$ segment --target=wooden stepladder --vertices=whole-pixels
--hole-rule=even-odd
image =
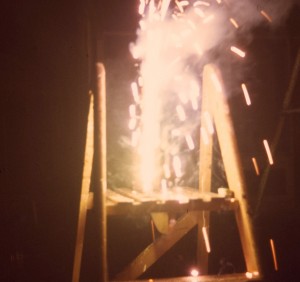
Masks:
[[[146,196],[135,191],[131,194],[130,189],[121,188],[117,189],[101,189],[106,193],[106,201],[100,201],[108,216],[112,214],[126,214],[130,211],[138,216],[143,213],[150,213],[152,219],[161,235],[143,251],[124,269],[113,279],[117,281],[129,281],[136,280],[162,256],[194,227],[198,225],[197,254],[199,267],[202,274],[207,274],[208,266],[208,254],[210,247],[205,239],[209,236],[209,217],[210,211],[228,209],[234,212],[246,265],[246,270],[250,278],[260,279],[261,272],[252,223],[248,210],[247,193],[232,122],[229,107],[225,95],[221,76],[216,66],[212,65],[205,65],[203,72],[200,143],[199,162],[199,190],[187,188],[184,196],[191,197],[189,201],[182,203],[177,202],[172,193],[161,202],[161,196],[156,192]],[[214,130],[216,131],[223,161],[229,190],[233,192],[230,197],[211,192],[212,159],[213,155],[212,144],[212,135]],[[80,204],[73,274],[73,282],[79,282],[80,266],[84,235],[86,212],[88,205],[88,190],[82,188],[82,193]],[[182,214],[172,229],[168,228],[168,213],[172,211],[176,211]],[[106,262],[106,252],[102,249],[102,261]],[[104,153],[101,160],[102,166],[105,166],[106,158]],[[106,242],[106,238],[104,234],[101,239],[104,249]],[[99,123],[105,123],[105,117],[101,117]],[[106,273],[100,281],[107,281]],[[86,149],[85,158],[90,155]],[[106,143],[103,139],[99,143]],[[103,211],[100,216],[106,215]],[[107,223],[102,220],[102,225]],[[106,231],[106,226],[101,229]],[[83,179],[87,175],[83,173]],[[100,183],[106,183],[106,179]]]

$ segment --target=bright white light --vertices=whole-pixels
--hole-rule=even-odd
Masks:
[[[199,276],[199,271],[197,269],[193,269],[190,271],[190,275],[193,277],[195,277]]]

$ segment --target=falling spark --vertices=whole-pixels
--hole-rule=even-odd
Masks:
[[[145,0],[141,0],[140,3],[138,10],[138,13],[141,15],[145,14],[144,13],[145,7],[146,3],[145,5]]]
[[[207,129],[208,129],[209,134],[213,135],[214,133],[214,129],[211,117],[209,113],[210,112],[205,111],[204,113],[204,117]]]
[[[132,93],[134,100],[137,104],[140,102],[140,99],[138,91],[138,87],[136,82],[132,82],[131,85]]]
[[[210,5],[210,3],[203,1],[197,1],[192,5],[195,7],[202,5],[205,6],[209,7]]]
[[[252,157],[252,163],[253,163],[256,174],[256,175],[260,175],[260,173],[259,168],[257,163],[256,158]]]
[[[209,144],[209,140],[207,132],[205,128],[203,127],[202,126],[200,130],[201,134],[201,137],[205,145],[208,145]]]
[[[246,56],[246,53],[238,48],[234,46],[231,46],[230,50],[234,53],[243,58]]]
[[[164,194],[166,192],[168,188],[168,184],[167,179],[162,179],[161,182],[161,190]]]
[[[170,170],[169,165],[165,164],[164,163],[163,168],[165,178],[170,178],[171,174]]]
[[[180,121],[184,121],[186,119],[186,115],[184,109],[181,105],[177,105],[176,108],[177,113]]]
[[[175,2],[181,13],[184,13],[184,11],[183,7],[180,2],[179,2],[176,0],[175,1]]]
[[[195,147],[194,142],[191,136],[190,135],[186,135],[185,138],[187,143],[190,150],[193,150]]]
[[[237,29],[239,28],[239,26],[235,19],[231,18],[229,19],[233,26]]]
[[[161,20],[165,20],[164,19],[168,10],[168,8],[170,4],[171,0],[164,0],[162,1],[161,12]]]
[[[179,157],[180,156],[174,156],[173,161],[173,166],[176,177],[178,178],[182,177],[183,173],[182,172],[182,168],[181,161]]]
[[[136,118],[131,118],[129,121],[129,122],[128,126],[130,130],[134,130],[136,128],[137,122]]]
[[[129,113],[130,117],[135,117],[136,115],[136,106],[133,104],[132,103],[129,107]]]
[[[275,164],[274,163],[270,148],[267,140],[263,140],[263,142],[268,158],[270,166],[271,165]]]
[[[138,144],[138,142],[140,134],[138,130],[134,131],[133,130],[131,137],[131,145],[132,147],[136,147]]]
[[[278,270],[278,266],[276,253],[275,246],[273,239],[270,239],[270,244],[273,258],[274,268],[277,272]]]
[[[138,78],[138,84],[141,88],[143,85],[143,80],[141,76]]]
[[[203,19],[203,23],[206,24],[210,22],[215,19],[215,16],[212,14],[208,16]]]
[[[200,9],[199,8],[195,8],[194,11],[196,14],[197,15],[201,17],[202,18],[206,17],[205,16],[204,12]]]
[[[250,97],[246,86],[244,83],[242,84],[241,85],[244,95],[246,102],[246,103],[249,107],[251,104],[251,102]]]
[[[270,23],[272,22],[272,18],[263,10],[260,11],[260,12],[262,16],[266,18]]]
[[[208,235],[207,229],[206,227],[202,227],[202,231],[205,243],[207,253],[210,253],[211,251],[209,240]]]

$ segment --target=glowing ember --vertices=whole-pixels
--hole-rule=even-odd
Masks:
[[[181,161],[179,157],[180,156],[174,156],[173,159],[173,167],[176,177],[178,178],[182,177],[183,174],[182,169]]]
[[[251,104],[251,102],[250,98],[246,85],[243,83],[241,86],[244,94],[245,100],[247,105],[250,106]]]
[[[256,175],[260,175],[260,173],[259,168],[257,163],[256,158],[253,157],[252,159],[252,163],[253,163],[256,174]]]
[[[271,24],[272,20],[271,17],[263,10],[260,11],[260,12],[263,17],[265,17]]]
[[[199,276],[199,271],[197,269],[193,269],[190,271],[190,275],[193,277],[195,277]]]
[[[273,239],[270,239],[270,245],[272,253],[273,261],[274,264],[274,268],[277,272],[278,270],[278,266],[276,253],[274,241]]]
[[[190,150],[194,150],[195,149],[195,145],[193,140],[191,136],[190,135],[186,135],[186,141]]]
[[[134,82],[131,83],[132,94],[135,102],[138,104],[140,101],[139,93],[137,84]]]
[[[234,53],[243,58],[246,56],[246,53],[238,48],[234,46],[231,46],[230,50]]]
[[[208,235],[207,229],[206,227],[202,227],[202,231],[205,243],[207,253],[210,253],[211,251],[209,240]]]
[[[267,140],[263,140],[263,142],[268,158],[270,166],[271,165],[275,164],[274,163],[271,151]]]
[[[239,28],[239,26],[236,21],[235,19],[231,18],[229,19],[233,26],[237,29]]]

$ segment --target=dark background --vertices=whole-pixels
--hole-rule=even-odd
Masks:
[[[119,156],[126,158],[126,153],[120,143],[120,136],[126,134],[127,109],[129,93],[129,83],[135,73],[128,49],[128,43],[134,40],[137,23],[136,0],[90,1],[29,1],[7,1],[1,5],[1,40],[0,147],[0,281],[70,281],[74,253],[86,124],[88,105],[88,91],[92,88],[93,74],[93,63],[98,56],[107,66],[108,101],[108,129],[110,173],[119,174],[124,163],[117,165]],[[246,72],[251,85],[253,106],[249,112],[240,107],[242,97],[233,91],[232,100],[234,119],[240,142],[242,159],[247,160],[256,153],[262,168],[266,167],[264,152],[257,140],[267,139],[271,142],[280,117],[286,114],[286,122],[269,180],[261,200],[261,205],[255,218],[255,225],[266,275],[270,281],[297,281],[296,275],[300,261],[299,250],[299,191],[300,171],[299,128],[300,122],[299,111],[292,114],[282,112],[282,101],[288,86],[300,40],[300,15],[299,6],[295,5],[287,19],[275,31],[265,27],[256,29],[248,46],[250,71]],[[109,268],[112,275],[117,272],[129,257],[133,257],[151,238],[148,219],[114,218],[109,220]],[[189,240],[194,237],[193,232],[170,255],[163,258],[162,263],[171,267],[155,268],[150,274],[160,276],[187,275],[187,263],[193,263],[192,247]],[[98,260],[97,249],[97,238],[94,225],[97,219],[92,210],[89,216],[82,274],[82,281],[96,281]],[[211,271],[218,272],[218,260],[229,252],[222,242],[225,233],[236,237],[234,227],[228,228],[231,218],[221,222],[217,215],[213,222],[217,235],[211,239],[221,250],[213,253]],[[255,176],[250,162],[245,161],[243,165],[250,189],[253,209],[258,205],[260,179]],[[270,238],[275,239],[280,270],[276,273],[273,269],[269,243]],[[299,109],[299,96],[300,86],[298,80],[289,109]],[[239,270],[244,265],[239,262],[239,250],[230,258]],[[168,257],[172,263],[165,264]]]

